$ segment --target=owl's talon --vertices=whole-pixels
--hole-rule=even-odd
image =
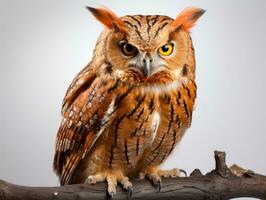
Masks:
[[[122,177],[119,181],[125,190],[132,190],[133,186],[132,184],[128,179],[128,177]]]
[[[127,193],[127,199],[131,199],[130,200],[132,199],[133,190],[132,186],[131,188],[128,188]]]
[[[116,187],[110,186],[108,184],[108,192],[109,196],[113,198],[113,197],[116,193]]]
[[[161,190],[161,184],[162,180],[160,176],[159,175],[155,173],[150,173],[152,174],[147,174],[147,178],[151,181],[154,186],[158,186],[159,193]]]
[[[152,181],[153,185],[157,186],[158,185],[159,185],[162,180],[161,179],[159,175],[155,173],[150,173],[152,174],[147,174],[148,179]]]
[[[105,176],[102,174],[95,174],[97,175],[92,175],[88,176],[86,180],[85,179],[85,184],[96,184],[98,182],[103,182],[105,180]]]
[[[185,170],[181,169],[173,168],[175,169],[167,170],[163,170],[159,169],[156,167],[152,167],[145,170],[145,171],[140,173],[139,176],[141,178],[145,177],[146,176],[153,184],[154,185],[159,187],[159,192],[161,191],[161,187],[162,177],[180,177],[182,171],[182,174],[183,172],[186,177],[187,175],[187,174]]]
[[[185,170],[181,169],[182,170],[175,168],[174,168],[170,170],[164,170],[158,169],[158,170],[157,174],[158,173],[160,177],[166,177],[164,178],[172,177],[172,178],[176,177],[180,177],[182,171],[185,175],[186,174]]]
[[[158,189],[160,193],[161,191],[161,185],[162,181],[159,181],[158,184]]]
[[[112,197],[116,194],[117,178],[115,176],[111,175],[110,175],[106,177],[106,179],[108,186],[108,192],[111,197]]]
[[[110,197],[113,197],[116,193],[116,189],[117,183],[120,183],[122,185],[123,189],[128,191],[129,193],[130,198],[131,198],[133,187],[132,183],[129,181],[128,177],[124,176],[121,172],[112,172],[112,171],[110,172],[99,173],[97,174],[88,176],[88,177],[85,182],[85,184],[95,184],[98,182],[100,182],[107,181],[109,198]]]
[[[185,176],[186,178],[187,176],[187,172],[183,169],[179,169],[179,171],[183,173]]]
[[[116,191],[109,191],[108,189],[108,193],[111,198],[113,198],[113,197],[116,193]]]

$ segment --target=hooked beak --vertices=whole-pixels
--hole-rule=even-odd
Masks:
[[[142,72],[145,76],[146,77],[150,76],[151,74],[151,68],[152,58],[148,55],[147,55],[143,58],[142,63],[142,69],[141,67]]]
[[[160,71],[166,68],[167,64],[167,62],[156,55],[152,55],[149,53],[145,53],[145,55],[141,54],[129,61],[129,68],[130,68],[137,71],[147,78]]]

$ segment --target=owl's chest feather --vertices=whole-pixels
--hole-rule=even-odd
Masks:
[[[149,160],[145,161],[141,161],[148,152],[152,152],[159,156],[158,159],[162,160],[167,157],[167,153],[171,152],[174,147],[180,139],[185,131],[190,125],[195,97],[196,97],[195,88],[192,84],[178,84],[174,83],[174,84],[159,88],[152,87],[148,88],[139,87],[131,88],[127,85],[117,93],[114,101],[117,108],[115,108],[116,116],[107,132],[106,142],[110,152],[114,154],[120,154],[124,159],[123,161],[128,169],[135,168],[140,163],[150,162]],[[117,161],[111,159],[112,166],[122,161]]]
[[[188,83],[185,85],[174,82],[163,86],[159,86],[137,87],[130,90],[127,88],[130,86],[126,86],[127,89],[123,89],[121,93],[116,96],[119,102],[119,106],[116,119],[113,123],[114,130],[112,131],[116,133],[116,141],[124,140],[124,138],[135,139],[139,139],[139,137],[143,137],[143,144],[145,147],[151,144],[155,138],[158,132],[163,132],[168,129],[167,134],[174,130],[178,131],[178,130],[190,125],[194,103],[196,95],[195,85]]]

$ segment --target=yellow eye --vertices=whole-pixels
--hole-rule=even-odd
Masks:
[[[126,42],[121,42],[120,44],[122,53],[127,56],[133,56],[137,55],[138,51],[137,48],[130,44]]]
[[[173,50],[173,44],[171,43],[167,43],[169,44],[166,44],[159,48],[159,53],[163,56],[168,56],[172,54]]]

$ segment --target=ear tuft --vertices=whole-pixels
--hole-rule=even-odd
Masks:
[[[185,31],[189,31],[195,24],[198,19],[205,13],[205,10],[201,9],[202,8],[189,7],[185,9],[177,16],[177,18],[172,22],[171,27],[174,31],[182,26]]]
[[[107,28],[116,30],[117,31],[125,32],[125,25],[123,21],[114,13],[110,10],[106,8],[100,8],[86,7],[94,16],[97,20],[107,27]]]

